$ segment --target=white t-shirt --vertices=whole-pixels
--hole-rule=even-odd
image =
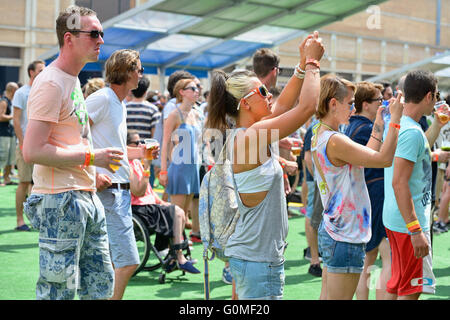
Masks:
[[[31,89],[30,85],[26,84],[17,90],[14,95],[12,102],[13,110],[15,106],[16,107],[23,110],[22,111],[20,122],[23,134],[25,136],[25,132],[28,121],[27,114],[27,103],[29,94]]]
[[[94,148],[104,148],[111,147],[118,148],[125,153],[121,162],[121,167],[113,174],[106,169],[98,167],[96,172],[108,175],[113,183],[125,183],[129,182],[130,170],[127,155],[127,146],[126,142],[127,132],[127,126],[126,119],[127,113],[125,104],[121,102],[113,90],[109,87],[105,87],[92,94],[87,98],[86,103],[89,117],[93,122],[91,129],[92,137]]]

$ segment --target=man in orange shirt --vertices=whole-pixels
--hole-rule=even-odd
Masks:
[[[25,205],[25,212],[33,227],[39,230],[40,272],[36,290],[37,299],[73,299],[77,291],[81,299],[106,299],[112,297],[114,284],[114,273],[110,257],[104,209],[102,204],[96,194],[95,175],[95,166],[106,168],[116,160],[121,160],[123,153],[112,148],[93,149],[87,111],[80,85],[78,74],[87,62],[97,61],[103,39],[103,30],[95,12],[86,8],[72,6],[61,12],[56,22],[56,30],[60,47],[60,53],[57,59],[41,72],[36,79],[30,92],[28,103],[28,125],[25,135],[23,147],[23,155],[26,162],[34,163],[32,195],[28,199]]]

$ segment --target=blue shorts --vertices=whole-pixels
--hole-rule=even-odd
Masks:
[[[104,205],[109,241],[111,254],[111,258],[115,268],[121,268],[126,266],[137,265],[140,263],[133,227],[130,190],[107,189],[97,194]]]
[[[314,194],[316,182],[314,181],[306,181],[308,190],[307,196],[307,200],[306,217],[310,219],[311,219],[314,207]]]
[[[240,300],[241,299],[270,300],[282,300],[285,280],[284,262],[273,264],[274,263],[256,262],[247,261],[235,258],[230,258],[229,263],[232,276],[236,283],[236,292]]]
[[[350,243],[337,241],[330,237],[324,227],[323,222],[319,225],[318,240],[319,252],[322,257],[324,265],[327,269],[327,272],[336,273],[360,273],[363,271],[365,255],[365,243]]]
[[[114,272],[110,258],[105,216],[102,204],[95,194],[87,191],[70,191],[56,194],[32,194],[24,205],[24,211],[33,227],[39,231],[39,259],[40,273],[36,288],[36,295],[37,299],[65,300],[74,299],[76,291],[80,299],[107,299],[112,296],[114,287]]]

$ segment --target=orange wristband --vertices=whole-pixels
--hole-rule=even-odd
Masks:
[[[399,124],[393,123],[392,122],[388,125],[391,127],[398,129],[400,129],[401,126]]]
[[[150,175],[150,171],[148,170],[144,170],[143,173],[144,178],[145,177],[149,177]]]
[[[434,153],[432,157],[432,161],[434,162],[438,162],[439,158],[438,154]]]
[[[90,165],[91,159],[91,153],[88,149],[85,154],[85,163],[84,161],[83,167],[86,167]]]

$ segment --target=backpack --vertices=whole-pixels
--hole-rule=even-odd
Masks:
[[[239,130],[234,128],[227,136],[226,142],[221,151],[215,165],[207,172],[202,181],[199,194],[199,218],[201,238],[204,247],[203,256],[205,268],[204,283],[205,281],[205,299],[209,300],[209,279],[208,260],[213,260],[216,255],[221,260],[226,262],[228,259],[224,254],[225,247],[229,238],[234,231],[238,220],[240,216],[238,209],[237,194],[233,173],[231,155],[235,136]],[[208,250],[212,253],[211,259],[208,256]]]

